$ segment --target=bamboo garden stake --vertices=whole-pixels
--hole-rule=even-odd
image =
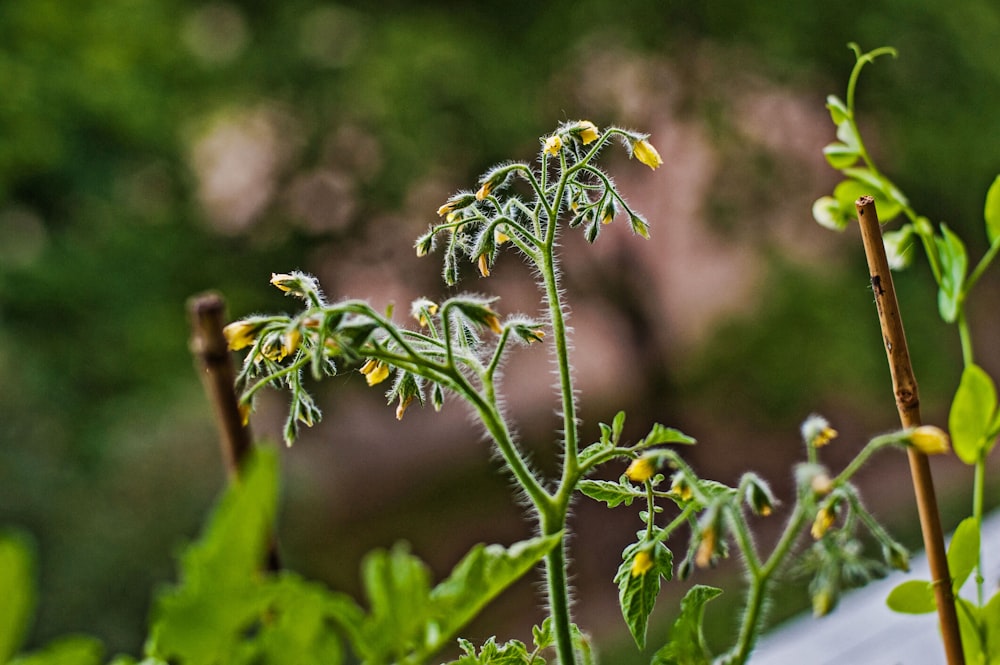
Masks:
[[[910,359],[903,327],[873,197],[865,195],[856,201],[856,207],[889,366],[901,425],[908,429],[921,426],[918,389]],[[907,451],[925,546],[931,573],[948,665],[965,665],[958,621],[941,526],[929,463],[926,455],[910,446]]]

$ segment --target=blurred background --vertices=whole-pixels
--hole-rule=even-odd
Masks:
[[[213,425],[187,346],[186,298],[211,287],[226,295],[232,317],[296,306],[267,284],[270,273],[301,269],[319,275],[329,296],[363,297],[405,313],[414,297],[446,298],[437,256],[417,259],[411,246],[446,198],[500,159],[532,160],[543,137],[563,120],[584,119],[648,131],[666,164],[655,173],[610,150],[604,161],[630,202],[651,221],[652,239],[644,241],[616,223],[591,247],[567,232],[563,265],[572,314],[584,436],[589,440],[622,408],[629,413],[625,436],[636,439],[655,421],[682,429],[701,441],[686,453],[702,475],[730,482],[752,467],[787,498],[791,465],[800,453],[799,423],[819,411],[842,433],[826,460],[835,468],[869,437],[898,423],[857,231],[834,234],[811,221],[810,205],[839,181],[819,152],[834,137],[824,97],[843,93],[854,59],[846,44],[897,46],[901,57],[867,68],[858,93],[862,124],[878,160],[921,212],[958,230],[976,261],[986,247],[981,213],[986,189],[1000,170],[1000,61],[995,52],[1000,10],[992,0],[845,0],[839,3],[558,0],[496,4],[448,1],[382,2],[123,0],[19,0],[0,3],[0,525],[22,527],[36,538],[42,599],[31,643],[69,632],[95,633],[113,651],[140,652],[151,592],[173,578],[177,549],[194,537],[224,480]],[[280,537],[288,565],[337,589],[357,593],[357,564],[365,551],[406,539],[441,577],[477,541],[510,543],[531,533],[490,448],[462,405],[452,400],[440,414],[413,409],[398,423],[379,392],[348,374],[320,386],[326,419],[286,453]],[[614,570],[640,523],[633,508],[607,509],[581,498],[574,516],[575,619],[595,636],[608,663],[636,656],[618,612]],[[957,337],[937,317],[934,281],[919,263],[897,282],[928,423],[944,424],[961,365]],[[541,345],[512,357],[504,381],[510,413],[537,466],[552,469],[556,402]],[[912,545],[918,544],[905,457],[886,454],[860,478],[867,501]],[[466,636],[529,639],[539,579],[530,579],[495,603]],[[487,281],[470,269],[460,289],[501,295],[501,312],[537,312],[533,281],[516,257],[505,256]],[[986,276],[970,311],[981,365],[997,375],[998,277]],[[948,460],[934,463],[947,527],[968,510],[969,471]],[[252,423],[258,436],[278,441],[285,402],[272,393]],[[660,644],[684,587],[678,583],[661,598],[649,642]],[[723,608],[715,624],[723,635],[733,627]],[[788,605],[807,606],[800,588]]]

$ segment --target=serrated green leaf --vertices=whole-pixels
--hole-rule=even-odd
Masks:
[[[702,627],[706,603],[722,593],[721,589],[703,585],[695,585],[687,593],[681,603],[681,611],[670,632],[669,640],[653,657],[650,665],[708,665],[712,660],[704,638]]]
[[[34,567],[29,545],[25,537],[13,532],[0,533],[0,599],[0,649],[0,663],[6,663],[17,650],[21,644],[35,608]]]
[[[997,411],[998,401],[995,385],[991,377],[981,368],[974,364],[969,364],[964,370],[949,413],[949,427],[953,447],[957,456],[967,464],[975,464],[980,457],[986,453],[993,442],[990,437]]]
[[[508,548],[498,545],[477,545],[456,565],[449,577],[436,586],[430,594],[431,603],[428,640],[426,645],[419,653],[429,655],[451,640],[452,636],[503,591],[526,574],[554,548],[560,546],[562,533],[538,537],[516,543]]]
[[[344,624],[339,598],[317,584],[308,582],[291,573],[284,573],[275,584],[272,603],[268,610],[268,619],[248,646],[248,651],[253,653],[253,662],[276,663],[320,663],[338,665],[344,661],[344,650],[337,632],[330,628],[328,619],[335,618]],[[344,601],[353,605],[353,601],[343,597]]]
[[[968,260],[964,244],[959,237],[950,230],[945,224],[941,224],[942,235],[935,238],[935,243],[938,253],[941,266],[941,281],[938,295],[939,311],[943,320],[949,323],[954,323],[958,316],[964,297],[964,289]]]
[[[153,612],[153,625],[147,645],[147,655],[161,660],[191,662],[227,662],[248,629],[258,622],[270,599],[269,589],[260,583],[259,572],[275,514],[277,487],[277,458],[274,450],[257,448],[244,466],[241,481],[229,486],[199,541],[187,548],[181,557],[181,583],[157,596]]]
[[[815,221],[826,228],[836,231],[843,231],[850,224],[850,219],[846,217],[842,213],[843,209],[837,199],[831,196],[823,196],[816,200],[812,207],[812,214]]]
[[[623,485],[617,482],[584,480],[579,483],[578,488],[582,493],[591,498],[605,503],[612,508],[621,504],[630,505],[634,499],[646,497],[643,491],[638,491],[632,487]]]
[[[8,665],[99,665],[102,660],[103,647],[97,639],[89,637],[76,636],[57,639],[39,650],[11,660]]]
[[[855,149],[843,143],[835,142],[823,147],[823,153],[825,158],[832,167],[838,170],[844,169],[853,166],[860,157],[860,153]]]
[[[620,566],[614,579],[619,585],[619,601],[623,617],[636,643],[641,650],[645,647],[646,634],[649,617],[653,609],[661,587],[661,577],[669,580],[672,576],[672,553],[660,542],[652,544],[639,542],[632,544],[623,552],[623,562]],[[636,556],[647,556],[649,565],[647,569],[639,571],[634,568]]]
[[[997,242],[1000,237],[1000,175],[998,175],[993,182],[987,192],[984,209],[984,216],[986,224],[986,230],[987,236],[991,244]]]
[[[948,567],[954,590],[958,591],[975,568],[979,560],[980,550],[980,533],[975,518],[969,517],[961,522],[955,530],[947,551]]]
[[[399,543],[391,551],[378,550],[368,553],[362,563],[362,581],[371,611],[363,626],[363,632],[368,638],[366,658],[377,662],[398,659],[414,651],[423,650],[425,629],[431,614],[430,593],[430,570],[421,560],[410,554],[407,544]]]
[[[887,606],[895,612],[911,614],[921,614],[935,612],[936,606],[932,586],[930,582],[918,580],[912,580],[901,583],[891,590],[886,599]]]
[[[829,95],[826,100],[826,106],[829,110],[834,125],[838,126],[851,116],[846,104],[841,99],[834,95]]]

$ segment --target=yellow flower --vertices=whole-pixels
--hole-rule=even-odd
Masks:
[[[633,156],[639,161],[654,170],[664,163],[657,150],[647,140],[641,140],[633,143]]]
[[[813,445],[818,448],[826,445],[831,441],[838,436],[838,432],[834,429],[832,427],[826,426],[817,434],[813,441]]]
[[[634,557],[631,569],[631,576],[636,577],[640,576],[652,569],[654,562],[650,552],[646,550],[640,550]]]
[[[926,455],[947,454],[950,450],[950,443],[948,434],[936,426],[919,426],[911,432],[909,442],[912,447]]]
[[[256,333],[259,327],[258,324],[245,321],[236,321],[224,327],[223,332],[230,350],[239,350],[255,343]]]
[[[389,374],[389,367],[381,361],[374,359],[370,359],[361,367],[360,372],[366,377],[367,385],[373,386],[385,380]]]
[[[578,122],[576,128],[580,140],[585,146],[599,138],[599,129],[590,121],[585,120]]]
[[[835,519],[835,512],[829,507],[823,507],[818,512],[811,529],[811,534],[814,539],[818,540],[823,537],[834,523]]]
[[[505,233],[498,228],[494,229],[494,240],[497,245],[501,245],[509,241],[510,237]]]
[[[657,470],[657,466],[653,458],[649,456],[642,456],[632,461],[628,468],[626,469],[625,474],[628,479],[634,482],[641,483],[650,480],[655,474]]]
[[[480,272],[483,277],[489,277],[490,273],[488,259],[487,255],[485,253],[478,256],[478,268]]]
[[[544,146],[544,152],[548,153],[553,156],[557,155],[562,147],[562,139],[558,134],[554,134],[546,139]]]

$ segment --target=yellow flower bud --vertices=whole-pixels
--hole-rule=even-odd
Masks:
[[[653,457],[647,456],[642,456],[632,461],[628,468],[626,469],[625,474],[628,479],[634,482],[641,483],[648,481],[654,476],[657,470],[657,465]]]
[[[640,550],[634,557],[631,569],[631,576],[636,577],[640,576],[652,569],[654,562],[653,558],[649,551],[645,550]]]
[[[833,480],[825,473],[817,473],[810,481],[810,487],[816,496],[827,496],[833,489]]]
[[[395,413],[397,420],[402,420],[405,412],[414,399],[414,395],[409,395],[405,397],[402,395],[400,395],[399,402]]]
[[[296,327],[285,332],[282,337],[282,345],[280,359],[281,359],[295,352],[298,348],[301,342],[302,336],[298,328]]]
[[[823,507],[818,512],[811,529],[811,534],[814,539],[818,540],[824,536],[833,525],[835,520],[835,513],[833,509],[829,507]]]
[[[911,432],[909,442],[912,447],[926,455],[947,454],[950,450],[950,443],[948,435],[938,427],[926,425],[918,427]]]
[[[484,318],[484,322],[494,333],[499,335],[503,333],[503,328],[498,317],[494,314],[490,313]]]
[[[490,273],[488,259],[487,255],[485,253],[478,256],[478,268],[480,272],[483,277],[489,277]]]
[[[717,533],[713,525],[702,531],[701,536],[701,540],[695,558],[695,563],[698,568],[706,568],[710,566],[716,549]]]
[[[509,241],[510,241],[510,237],[505,233],[498,228],[494,230],[494,240],[497,245],[501,245]]]
[[[693,493],[690,485],[683,473],[679,472],[673,476],[669,493],[677,497],[682,501],[688,501],[692,499]]]
[[[259,324],[246,321],[237,321],[227,325],[223,329],[223,333],[230,350],[239,350],[251,345],[255,342],[256,334],[259,328]]]
[[[477,201],[481,201],[485,199],[489,196],[492,191],[493,187],[493,183],[488,180],[485,182],[483,182],[479,190],[476,192],[475,197]]]
[[[663,162],[657,150],[646,139],[634,142],[632,155],[639,161],[654,170],[663,164]]]
[[[290,292],[298,285],[299,280],[292,275],[284,273],[272,273],[270,283],[279,289],[285,292]]]

